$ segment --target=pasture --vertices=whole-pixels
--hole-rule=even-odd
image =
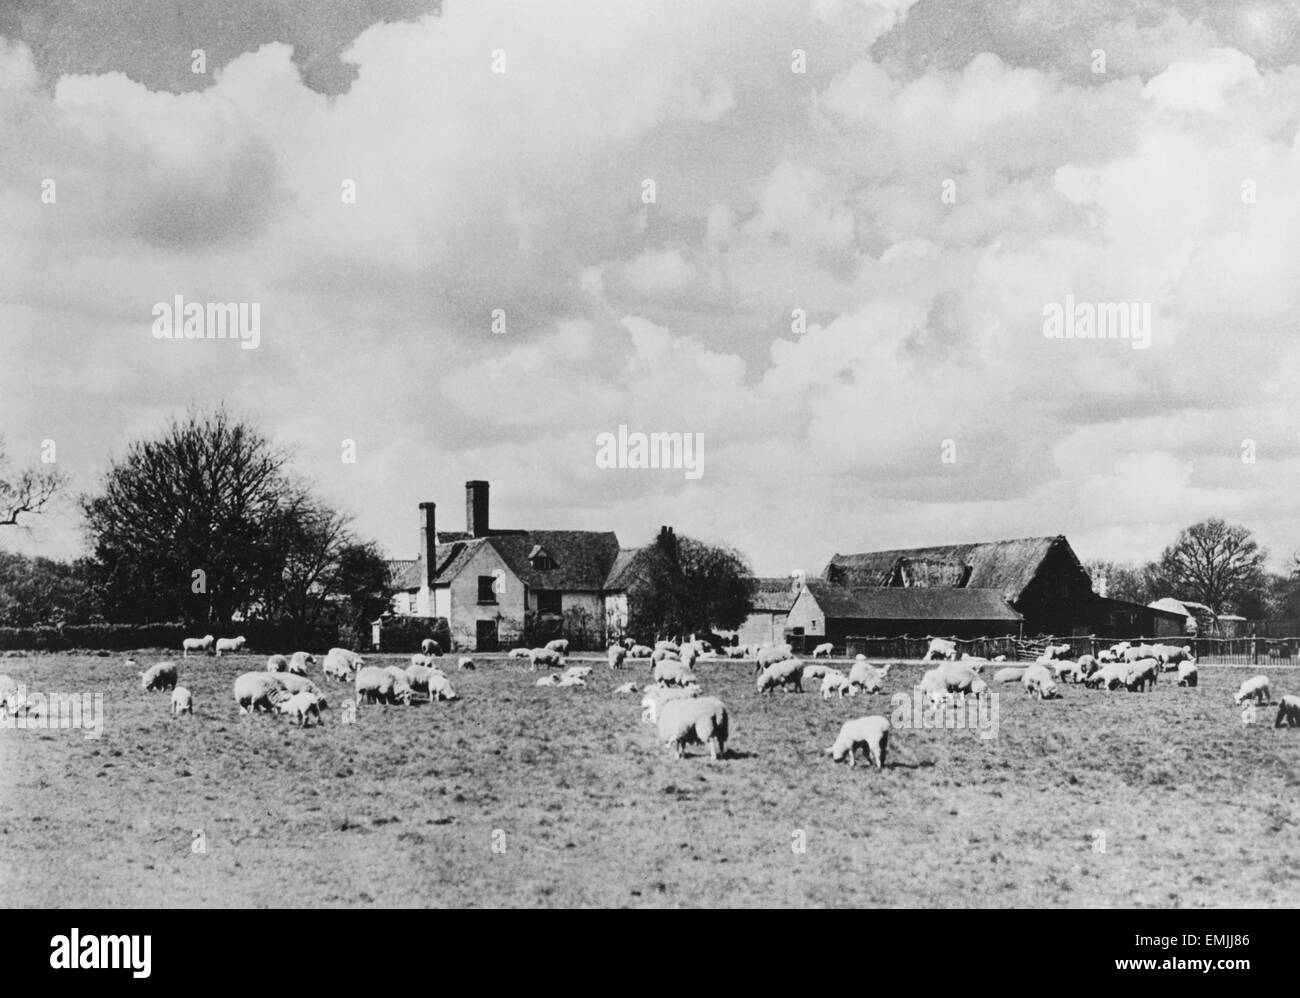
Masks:
[[[1300,691],[1296,669],[1203,667],[1199,689],[1180,689],[1167,677],[1150,693],[1100,692],[1067,685],[1062,701],[1032,702],[1018,684],[997,687],[997,736],[947,729],[893,730],[885,771],[832,763],[825,753],[846,718],[891,712],[891,693],[910,692],[924,667],[914,662],[892,670],[882,694],[824,701],[811,681],[802,693],[756,694],[750,662],[704,661],[696,666],[705,690],[728,704],[732,729],[727,758],[714,764],[700,745],[678,762],[640,719],[640,695],[615,697],[615,685],[649,677],[644,661],[613,673],[598,659],[586,688],[537,688],[524,662],[476,654],[477,672],[456,673],[454,655],[442,660],[462,700],[405,707],[362,706],[355,724],[340,724],[340,705],[352,688],[310,674],[332,700],[323,727],[300,730],[277,716],[239,716],[231,692],[235,675],[264,668],[265,655],[178,658],[181,682],[195,693],[195,717],[172,719],[165,693],[146,693],[120,658],[41,655],[0,659],[0,670],[34,690],[104,693],[105,730],[97,740],[78,730],[0,730],[0,894],[9,906],[1185,906],[1292,906],[1300,887],[1300,729],[1273,730],[1274,705],[1248,726],[1230,700],[1241,679],[1262,671],[1273,677],[1273,698]],[[373,655],[367,664],[405,664],[409,657]],[[139,669],[174,654],[138,654]]]

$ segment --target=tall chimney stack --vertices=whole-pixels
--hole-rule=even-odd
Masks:
[[[476,480],[466,482],[466,505],[467,531],[474,538],[489,536],[489,482]]]
[[[657,543],[661,550],[674,562],[678,560],[678,554],[677,539],[674,531],[671,527],[664,525],[661,529],[657,539]]]
[[[435,502],[420,502],[420,508],[422,513],[420,558],[423,564],[423,581],[427,587],[432,588],[437,569],[436,554],[436,520],[435,516],[436,506]]]

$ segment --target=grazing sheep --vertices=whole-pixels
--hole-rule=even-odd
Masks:
[[[357,671],[355,679],[356,702],[359,706],[363,702],[381,702],[386,704],[398,702],[401,696],[394,673],[386,669],[372,666],[365,666]],[[401,689],[405,695],[405,703],[409,705],[411,694],[411,688],[404,675]]]
[[[458,699],[458,695],[454,690],[446,676],[439,673],[428,678],[428,694],[432,703],[440,700],[447,701]]]
[[[8,675],[0,674],[0,705],[10,710],[10,713],[17,713],[17,707],[11,704],[11,699],[15,701],[18,695],[18,684]]]
[[[1178,676],[1177,685],[1181,687],[1198,687],[1198,671],[1195,659],[1191,660],[1185,660],[1178,663]]]
[[[1280,698],[1278,713],[1276,717],[1274,727],[1278,728],[1282,727],[1284,722],[1290,727],[1300,726],[1300,696],[1292,695],[1285,695]]]
[[[303,690],[275,704],[275,710],[280,713],[286,715],[292,720],[296,720],[300,727],[305,727],[309,718],[314,718],[318,726],[321,724],[320,710],[321,702],[319,697],[307,690]]]
[[[644,645],[637,644],[628,650],[628,657],[632,659],[643,659],[650,658],[654,649]]]
[[[697,682],[697,678],[688,666],[684,662],[669,660],[665,660],[655,664],[653,672],[653,680],[660,685],[671,686],[686,686]]]
[[[936,667],[924,673],[918,685],[918,689],[927,697],[933,707],[937,707],[951,698],[948,685],[941,671]]]
[[[438,642],[434,639],[430,638],[422,639],[421,646],[421,652],[427,656],[437,657],[441,657],[443,652]]]
[[[356,673],[363,667],[364,661],[361,656],[346,649],[336,647],[330,649],[326,656],[322,665],[322,671],[325,676],[344,681],[351,681]]]
[[[621,645],[616,644],[610,646],[607,651],[608,664],[611,671],[622,667],[629,651]]]
[[[562,655],[567,655],[570,642],[566,639],[556,639],[548,642],[545,646],[546,649],[557,652]]]
[[[428,693],[430,679],[436,676],[446,678],[445,674],[439,669],[435,667],[412,663],[405,671],[407,681],[413,692]]]
[[[1129,663],[1141,660],[1147,658],[1156,658],[1156,652],[1155,646],[1148,644],[1142,644],[1140,645],[1126,647],[1120,657],[1121,660]]]
[[[638,692],[638,688],[635,682],[627,682],[615,688],[613,692],[617,695],[632,694]]]
[[[234,683],[234,694],[241,715],[251,713],[257,710],[271,711],[276,703],[290,695],[279,674],[272,674],[264,672],[250,672],[238,676]]]
[[[957,655],[955,641],[945,639],[931,638],[928,648],[922,659],[923,662],[938,659],[956,660]]]
[[[1157,644],[1153,646],[1154,656],[1159,661],[1163,671],[1171,671],[1177,668],[1178,664],[1186,660],[1192,659],[1192,651],[1190,645],[1176,646],[1164,644]]]
[[[178,673],[176,664],[170,660],[159,663],[140,673],[142,687],[145,691],[174,689],[177,684]]]
[[[210,634],[202,638],[185,638],[182,643],[183,651],[183,657],[187,657],[190,650],[202,651],[206,652],[211,650],[216,638]]]
[[[949,661],[941,664],[933,671],[937,671],[946,685],[947,691],[951,693],[968,694],[974,693],[976,684],[980,684],[983,688],[987,689],[976,671],[967,664]]]
[[[645,688],[641,702],[642,710],[642,721],[651,724],[657,723],[660,707],[664,704],[674,700],[695,698],[701,696],[701,691],[698,685],[683,687],[665,687],[653,686]]]
[[[1128,668],[1125,678],[1125,685],[1129,691],[1146,691],[1149,687],[1153,687],[1157,684],[1161,669],[1159,660],[1155,658],[1146,658],[1128,664]]]
[[[1077,662],[1077,669],[1084,680],[1102,667],[1097,658],[1089,654],[1080,657]]]
[[[184,713],[193,715],[193,700],[191,692],[186,687],[177,686],[172,690],[171,705],[171,713],[175,716]]]
[[[530,656],[530,649],[521,647],[519,647],[511,650],[508,655],[509,658],[528,659]]]
[[[409,703],[413,693],[406,671],[399,666],[388,666],[383,669],[393,677],[392,697]]]
[[[851,668],[848,677],[848,684],[851,692],[879,693],[883,688],[883,681],[888,670],[888,665],[881,669],[877,669],[864,660],[860,661],[855,660],[854,664]]]
[[[817,645],[813,650],[813,658],[824,657],[830,657],[833,651],[833,644],[828,642]]]
[[[993,682],[997,683],[1020,682],[1022,679],[1026,669],[1021,667],[1007,667],[997,671],[993,676]]]
[[[742,659],[748,656],[748,646],[742,646],[726,648],[726,656],[730,659]]]
[[[788,690],[791,686],[797,692],[802,693],[803,663],[796,659],[784,659],[768,665],[759,675],[756,681],[757,691],[761,694],[773,690],[779,686]]]
[[[1128,671],[1127,663],[1121,660],[1117,660],[1104,665],[1085,680],[1086,685],[1093,688],[1103,688],[1109,691],[1117,686],[1125,683]]]
[[[839,671],[828,665],[812,664],[804,666],[803,680],[814,680]]]
[[[474,671],[476,667],[472,657],[462,656],[458,660],[458,670],[463,671]]]
[[[284,673],[276,676],[291,696],[304,692],[310,693],[318,699],[320,709],[326,709],[328,705],[322,692],[309,678],[292,673]]]
[[[246,642],[246,639],[242,636],[232,638],[221,638],[216,641],[215,650],[216,657],[220,657],[223,652],[234,653],[240,651]]]
[[[697,743],[708,746],[711,758],[716,761],[724,754],[728,737],[729,719],[723,702],[714,696],[672,700],[661,704],[658,716],[657,725],[659,739],[673,749],[678,759],[684,758],[685,745]]]
[[[314,656],[309,653],[302,651],[297,651],[291,657],[289,661],[288,672],[305,677],[308,673],[308,666],[316,664]]]
[[[565,658],[561,653],[551,649],[535,648],[529,651],[530,671],[536,671],[540,667],[563,667],[565,663]]]
[[[1085,678],[1077,662],[1066,659],[1057,659],[1050,662],[1050,667],[1054,673],[1055,679],[1058,683],[1067,682],[1078,684]]]
[[[855,753],[860,747],[878,770],[882,771],[886,756],[889,733],[891,729],[890,722],[884,716],[872,715],[851,720],[844,723],[833,746],[826,750],[834,762],[839,762],[847,756],[850,767],[855,767]]]
[[[770,666],[793,658],[793,653],[790,645],[784,644],[779,646],[764,648],[758,651],[755,657],[755,672],[757,676]]]
[[[1042,665],[1036,663],[1026,668],[1021,681],[1029,695],[1041,699],[1051,699],[1059,696],[1056,684],[1049,669]]]
[[[829,699],[837,692],[841,699],[852,692],[848,678],[838,671],[832,671],[825,674],[822,679],[821,690],[823,699]]]
[[[271,673],[288,672],[289,668],[289,660],[286,656],[277,654],[269,657],[267,661],[266,670]]]
[[[1234,703],[1240,706],[1246,699],[1254,699],[1260,706],[1267,706],[1271,701],[1270,681],[1266,675],[1258,675],[1243,682],[1239,690],[1234,696]]]

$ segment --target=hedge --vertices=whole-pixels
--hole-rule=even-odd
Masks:
[[[380,653],[412,653],[420,651],[421,641],[430,638],[435,639],[444,653],[451,650],[451,634],[448,620],[444,617],[414,617],[386,616],[381,618],[380,639]],[[361,652],[370,649],[372,636],[368,628],[366,633],[354,635],[350,647]],[[340,639],[344,636],[340,628]]]
[[[180,651],[184,637],[204,636],[206,630],[175,623],[150,623],[146,624],[105,624],[23,627],[0,627],[0,650],[65,651],[76,648],[124,651],[145,648],[159,648]],[[323,651],[339,642],[335,626],[307,628],[257,621],[246,621],[212,632],[217,638],[243,636],[248,640],[243,650],[269,654],[286,652],[303,648]]]

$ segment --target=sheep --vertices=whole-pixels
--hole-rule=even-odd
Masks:
[[[233,653],[240,651],[247,640],[242,636],[232,638],[221,638],[216,641],[215,650],[216,657],[220,657],[223,651]]]
[[[881,772],[885,763],[889,733],[892,727],[886,717],[874,715],[851,720],[844,723],[833,746],[826,750],[834,762],[839,762],[847,756],[850,768],[855,767],[855,754],[857,749],[862,748],[870,761]]]
[[[764,648],[758,651],[755,657],[755,675],[760,674],[770,666],[782,661],[793,659],[793,653],[790,645],[784,644],[779,646]]]
[[[622,667],[629,651],[621,645],[615,644],[609,647],[607,651],[608,664],[611,671]]]
[[[1155,687],[1161,670],[1159,661],[1154,658],[1146,658],[1128,664],[1128,668],[1125,680],[1126,688],[1130,691],[1145,691],[1150,687]]]
[[[1159,661],[1163,671],[1173,671],[1181,662],[1193,658],[1190,645],[1177,646],[1162,644],[1153,645],[1154,655]]]
[[[509,658],[528,659],[530,656],[530,649],[521,647],[518,647],[511,650],[508,655]]]
[[[629,651],[636,646],[636,642],[634,638],[626,637],[620,643],[622,647]]]
[[[593,670],[592,666],[568,666],[564,672],[564,676],[573,676],[584,679],[590,675]]]
[[[446,678],[445,674],[439,669],[435,667],[412,663],[405,671],[408,683],[414,692],[428,693],[430,679],[435,676]]]
[[[839,671],[828,665],[813,664],[804,666],[803,680],[814,680]]]
[[[407,674],[400,666],[388,666],[383,669],[393,677],[392,698],[400,699],[409,704],[413,693]]]
[[[1275,729],[1282,727],[1284,722],[1290,727],[1300,726],[1300,696],[1292,695],[1283,695],[1279,701],[1279,710],[1274,723]]]
[[[663,687],[653,686],[645,688],[641,702],[642,710],[642,722],[653,724],[657,723],[660,707],[664,704],[675,700],[695,698],[701,696],[701,691],[698,685],[682,687]]]
[[[1060,659],[1065,659],[1069,657],[1072,650],[1070,645],[1066,644],[1053,644],[1049,643],[1044,647],[1043,657],[1049,660]]]
[[[279,713],[286,715],[292,720],[296,720],[300,727],[305,727],[309,718],[314,718],[318,726],[321,724],[320,709],[322,705],[319,697],[306,689],[274,704],[274,709]]]
[[[535,685],[539,687],[559,686],[561,682],[559,675],[551,674],[536,680]]]
[[[655,643],[654,648],[656,650],[662,649],[676,653],[680,652],[681,646],[673,641],[667,640],[662,640]]]
[[[561,687],[586,686],[585,680],[581,677],[573,675],[566,674],[561,676],[559,681],[556,685]]]
[[[1178,676],[1177,685],[1180,687],[1198,687],[1198,672],[1195,660],[1185,660],[1178,663]]]
[[[988,689],[974,669],[963,663],[949,661],[942,664],[935,669],[946,684],[947,692],[966,694],[976,693],[975,688],[977,684],[983,689]]]
[[[1006,654],[999,654],[992,659],[992,662],[997,663],[1001,663],[1006,661]]]
[[[289,698],[289,693],[279,674],[272,674],[264,672],[250,672],[238,676],[234,683],[234,694],[241,715],[252,713],[259,709],[266,711],[272,710],[278,701]]]
[[[928,648],[921,661],[928,661],[936,659],[956,659],[956,646],[955,641],[937,638],[931,638]]]
[[[557,639],[547,642],[545,649],[557,652],[562,655],[567,655],[570,642],[566,639]]]
[[[145,691],[159,690],[165,691],[176,688],[178,673],[176,664],[170,660],[159,663],[140,673],[141,685]]]
[[[1077,667],[1080,674],[1085,679],[1099,669],[1101,666],[1097,658],[1089,654],[1080,657],[1077,662]]]
[[[638,688],[635,682],[627,682],[615,688],[613,692],[617,695],[632,694],[637,692]]]
[[[697,682],[695,675],[684,663],[677,661],[661,661],[654,666],[653,680],[660,685],[685,686]]]
[[[171,712],[173,716],[178,716],[183,713],[193,715],[193,700],[191,692],[186,687],[177,686],[172,690],[171,705]]]
[[[875,668],[864,660],[862,661],[855,661],[848,674],[848,684],[851,692],[879,693],[883,687],[883,680],[888,670],[888,665],[883,670]]]
[[[656,648],[652,653],[650,657],[652,663],[657,663],[661,661],[679,661],[681,660],[677,652],[664,648]]]
[[[421,651],[425,656],[441,657],[443,653],[438,641],[431,638],[426,638],[421,641]]]
[[[1240,706],[1246,699],[1252,699],[1262,706],[1267,706],[1271,701],[1270,681],[1266,675],[1258,675],[1243,682],[1239,690],[1234,696],[1234,703]]]
[[[963,653],[959,659],[960,663],[970,668],[977,673],[981,673],[983,668],[990,661],[986,658]]]
[[[1120,657],[1121,660],[1127,662],[1133,662],[1148,658],[1156,658],[1156,647],[1147,643],[1135,646],[1131,645],[1124,650]]]
[[[336,647],[330,649],[322,665],[323,675],[345,681],[351,681],[355,673],[363,667],[364,659],[359,655],[349,650]]]
[[[791,686],[797,692],[802,692],[803,664],[799,659],[784,659],[767,666],[758,676],[756,682],[757,691],[761,694],[773,690],[779,686],[788,690]]]
[[[308,675],[308,666],[316,664],[314,656],[309,653],[302,651],[297,651],[290,657],[288,669],[289,672],[297,675],[304,676]]]
[[[318,699],[320,709],[326,709],[328,705],[322,691],[307,677],[291,673],[284,673],[275,675],[291,696],[304,692],[310,693]]]
[[[428,678],[428,692],[431,703],[441,700],[448,701],[458,699],[458,695],[454,690],[446,676],[438,673]]]
[[[993,676],[993,681],[997,683],[1020,682],[1022,679],[1026,669],[1021,667],[1007,667],[997,671]]]
[[[286,656],[277,654],[269,657],[267,661],[266,670],[272,673],[287,672],[289,669],[289,660]]]
[[[1109,691],[1118,685],[1126,682],[1127,672],[1127,663],[1120,661],[1106,663],[1102,668],[1095,672],[1085,680],[1086,685],[1093,688],[1103,688]]]
[[[828,642],[817,645],[813,650],[813,658],[824,657],[830,657],[834,649],[833,643]]]
[[[728,659],[742,659],[748,656],[748,646],[741,645],[726,649],[726,655]]]
[[[529,651],[530,671],[537,671],[539,666],[550,667],[564,667],[566,658],[560,653],[552,649],[534,648]]]
[[[410,661],[410,666],[426,668],[434,668],[441,672],[440,668],[434,665],[434,658],[431,656],[427,656],[421,653],[418,653],[411,656]]]
[[[1021,681],[1029,695],[1041,699],[1051,699],[1059,696],[1056,684],[1049,669],[1045,666],[1036,663],[1026,668]]]
[[[1077,662],[1066,659],[1053,660],[1050,666],[1057,682],[1068,682],[1077,684],[1083,681],[1084,676]]]
[[[190,650],[202,651],[206,652],[211,650],[216,638],[209,634],[202,638],[185,638],[182,643],[183,653],[183,657],[187,657]]]
[[[694,666],[700,655],[700,651],[695,644],[688,644],[682,648],[679,657],[683,664],[689,668]]]
[[[647,646],[639,644],[635,644],[628,650],[628,658],[635,659],[643,659],[650,658],[654,650]]]
[[[832,671],[823,675],[821,689],[823,699],[829,699],[836,693],[842,698],[852,693],[852,689],[848,678],[838,671]]]
[[[18,684],[9,676],[4,674],[0,674],[0,704],[8,709],[11,705],[10,700],[18,695]],[[12,714],[17,712],[15,707],[11,712]]]
[[[472,657],[462,656],[458,660],[458,671],[474,671],[476,667]]]
[[[374,702],[393,703],[405,694],[405,703],[409,704],[411,695],[410,683],[404,681],[402,685],[403,691],[399,694],[395,674],[385,669],[372,666],[365,666],[358,670],[355,679],[356,702],[359,706],[363,702]]]
[[[715,697],[701,697],[672,700],[661,704],[657,722],[658,738],[674,750],[677,759],[684,758],[685,744],[696,743],[707,745],[712,760],[716,761],[725,754],[729,725],[728,713],[721,700]]]

